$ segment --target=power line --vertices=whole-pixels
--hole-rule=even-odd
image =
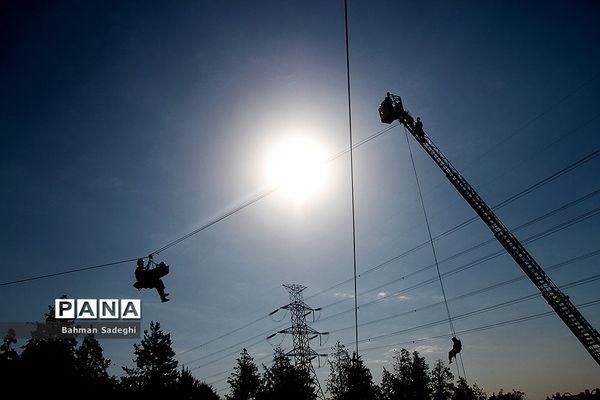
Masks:
[[[579,86],[572,92],[568,94],[542,112],[531,119],[519,128],[514,131],[516,132],[501,140],[496,146],[503,143],[523,129],[544,115],[550,110],[566,100],[585,86],[598,77],[594,76],[593,78]],[[346,33],[346,45],[348,88],[348,97],[350,103],[350,80],[349,69],[348,46],[347,4],[345,0],[345,11]],[[330,290],[347,282],[345,281],[335,285]],[[322,291],[311,296],[309,297],[313,297],[324,292]],[[356,269],[354,281],[356,285]],[[357,297],[355,287],[355,302]],[[352,134],[351,131],[351,124],[350,127],[350,138]],[[349,112],[351,112],[351,108],[349,103]],[[486,152],[487,155],[493,148]],[[389,127],[388,130],[393,128]],[[352,145],[352,139],[350,141]],[[431,242],[433,246],[433,240]]]
[[[595,215],[600,213],[600,206],[590,212],[585,213],[571,219],[548,229],[533,235],[526,239],[523,243],[530,243],[536,240],[539,240],[549,235],[560,231],[577,223],[582,222]],[[200,366],[198,368],[208,365],[221,360],[239,351],[241,345],[257,338],[262,338],[273,330],[268,330],[250,338],[186,363],[188,365],[203,359],[208,358],[221,352],[235,348],[234,351]],[[504,250],[500,250],[448,271],[441,276],[446,277],[459,273],[504,254]],[[376,299],[363,304],[364,307],[374,304],[387,298],[419,288],[434,282],[438,279],[434,277],[425,280],[391,294]],[[550,267],[549,270],[555,269],[576,262],[581,261],[590,257],[600,254],[600,249],[560,263]],[[329,316],[320,320],[320,322],[336,318],[353,310],[354,309],[348,309]],[[249,348],[261,343],[265,339],[261,339],[245,347]],[[354,326],[343,328],[344,331]]]
[[[596,158],[600,153],[600,149],[597,149],[578,160],[505,200],[492,208],[494,210],[502,207],[526,195],[540,187],[545,185],[565,174]],[[79,267],[63,271],[19,279],[11,281],[1,282],[0,286],[5,286],[74,273],[113,266],[126,263],[132,262],[142,257],[134,257],[134,258],[83,267]],[[477,220],[478,216],[475,216],[432,238],[437,240],[462,228]],[[361,146],[378,137],[388,132],[396,126],[396,124],[381,130],[364,139],[353,147]],[[309,299],[350,282],[352,278],[341,282],[307,297]],[[180,238],[163,247],[167,246],[171,247],[193,235],[186,234],[184,239]],[[332,161],[342,156],[350,151],[350,148],[331,157],[328,161]],[[408,253],[428,245],[429,242],[425,242],[406,252]],[[255,203],[259,200],[256,198],[245,203],[244,208]],[[359,277],[371,271],[369,270],[359,273]],[[222,220],[233,214],[228,213],[219,220]],[[200,228],[193,231],[194,235],[200,233]],[[267,193],[262,193],[261,198],[266,197]],[[237,211],[241,211],[242,208],[238,207]]]
[[[415,163],[410,144],[408,133],[405,128],[406,139],[413,168],[419,196],[429,238],[429,243],[431,244],[431,248],[443,297],[447,313],[448,320],[451,331],[454,336],[454,328],[451,315],[448,304],[446,295],[440,270],[439,265],[438,258],[436,252],[425,205]]]
[[[268,190],[228,212],[212,220],[200,227],[176,239],[151,253],[156,255],[176,245],[197,234],[236,213],[252,205],[273,193],[277,191],[279,187]],[[350,148],[328,158],[326,162],[331,162],[348,153],[352,156],[352,151],[357,147],[363,145],[389,131],[394,127],[399,125],[395,125],[381,130],[362,140],[361,142],[354,146],[351,144]]]
[[[237,349],[232,353],[228,354],[218,359],[211,361],[211,363],[221,360],[229,355],[234,354],[240,350],[240,346],[255,339],[260,339],[251,344],[246,346],[246,348],[250,348],[265,341],[266,341],[265,337],[272,332],[273,329],[269,329],[242,341],[213,352],[199,357],[190,361],[183,363],[189,366],[194,363],[205,359],[221,353],[228,350],[233,349]],[[286,324],[279,324],[275,329],[282,328],[286,326]],[[199,368],[204,365],[196,367]]]
[[[209,340],[191,348],[180,352],[175,355],[179,356],[185,354],[206,346],[207,345],[219,340],[232,334],[238,332],[263,320],[267,318],[267,316],[263,316],[243,325],[228,332],[215,337]]]
[[[273,329],[262,332],[250,338],[214,352],[185,363],[186,365],[190,365],[194,363],[231,349],[236,349],[216,359],[212,360],[193,369],[192,370],[207,366],[239,352],[242,345],[254,339],[261,338],[250,345],[245,346],[247,349],[253,347],[265,341],[264,336],[273,331]],[[521,276],[502,282],[458,296],[448,300],[450,302],[480,294],[525,279],[525,276]],[[600,255],[600,249],[560,262],[549,267],[548,271],[557,269]],[[438,302],[415,309],[397,314],[380,319],[363,323],[359,326],[367,326],[376,323],[425,310],[443,303]],[[423,286],[427,284],[435,282],[437,278],[430,278],[396,293],[403,293]],[[322,319],[321,321],[332,319],[338,316],[352,311],[350,308],[344,311]],[[330,331],[330,333],[334,333],[346,330],[353,329],[354,325]],[[485,256],[482,261],[476,259],[474,263],[481,263],[491,258]],[[286,325],[284,324],[274,328],[275,330]],[[473,267],[472,262],[465,266]],[[375,302],[365,303],[366,304],[372,304]]]
[[[536,223],[548,218],[558,213],[583,202],[596,195],[600,194],[600,189],[596,190],[573,201],[567,203],[542,215],[515,227],[512,231],[517,232]],[[384,284],[369,289],[359,294],[359,296],[381,289],[384,287],[425,271],[434,267],[436,264],[431,264],[418,269],[393,280],[389,281]],[[483,247],[488,244],[495,243],[495,239],[491,238],[453,254],[440,261],[440,263],[445,263],[475,250]],[[569,224],[565,228],[579,220],[570,220],[540,233],[546,236],[551,233],[552,229],[562,229],[563,224]],[[487,260],[487,257],[495,257],[503,254],[502,249],[493,253],[491,253],[481,258]],[[342,299],[322,306],[325,308],[345,302],[348,299]],[[389,264],[389,260],[398,260],[396,256],[376,266]],[[528,243],[535,240],[532,235],[525,240]],[[578,218],[587,216],[587,214],[581,214]],[[590,211],[594,213],[598,209]]]
[[[10,281],[0,283],[0,286],[4,286],[21,283],[52,277],[74,273],[79,272],[96,269],[119,265],[120,264],[129,263],[135,261],[140,257],[136,257],[134,258],[106,263],[83,267],[76,268],[64,271],[47,274],[36,276]]]
[[[506,307],[536,298],[542,295],[538,292],[517,298],[481,308],[459,315],[454,319],[464,319],[472,316]],[[442,319],[390,333],[363,339],[360,342],[370,342],[377,339],[387,337],[396,336],[400,334],[413,332],[425,329],[445,323],[447,319]],[[561,289],[567,289],[575,287],[600,280],[600,273],[561,285]],[[363,352],[366,351],[390,347],[405,344],[409,344],[428,340],[442,338],[447,338],[448,334],[441,335],[398,343],[366,348],[363,348]],[[507,325],[506,321],[492,324],[455,332],[459,335],[484,330]],[[541,313],[517,318],[509,321],[518,321],[523,322],[543,316],[555,315],[554,311],[549,311]],[[600,303],[600,299],[577,305],[578,308],[583,308]],[[574,262],[588,255],[584,255],[553,266],[555,269],[564,264]],[[228,369],[204,378],[205,379],[216,377],[233,370],[233,368]],[[256,360],[258,361],[267,358],[268,354]],[[217,383],[225,379],[212,382],[211,384]],[[458,297],[465,297],[470,294],[466,294]],[[600,251],[595,251],[596,255],[600,253]],[[361,323],[361,327],[367,325]],[[351,342],[345,344],[355,344]],[[325,349],[317,349],[320,351]]]
[[[488,306],[476,309],[454,317],[455,320],[459,320],[467,318],[487,312],[492,311],[510,306],[534,299],[542,296],[541,292],[535,292],[528,295],[498,303]],[[446,318],[434,321],[392,332],[378,335],[367,338],[361,339],[361,343],[373,341],[406,333],[417,331],[446,323]],[[585,278],[565,284],[560,286],[561,289],[566,289],[597,281],[600,280],[600,274],[596,274]]]
[[[11,281],[1,282],[0,286],[4,286],[21,283],[63,275],[112,266],[131,262],[136,260],[141,257],[135,257],[129,259],[111,262],[84,267],[80,267],[58,272],[19,279]],[[520,128],[515,131],[510,137],[517,133],[527,125],[544,115],[551,109],[562,102],[598,77],[598,75],[596,75],[562,98],[555,104],[552,105],[534,117]],[[330,161],[334,160],[349,152],[354,148],[358,147],[393,129],[398,124],[394,124],[368,137],[350,148],[339,153],[331,157]],[[200,228],[170,243],[157,250],[158,251],[171,247],[203,230]],[[256,198],[244,204],[232,213],[228,213],[220,218],[216,218],[221,220],[226,218],[236,212],[256,202],[261,199]],[[344,282],[311,295],[307,299],[318,295],[346,283]],[[595,158],[600,150],[597,150],[588,155],[588,157]],[[453,229],[433,238],[436,240],[444,235],[451,233]],[[478,218],[475,217],[462,223],[466,225]],[[269,194],[264,193],[258,196],[262,198]],[[461,229],[460,225],[453,228],[454,229]],[[209,222],[207,227],[215,224]]]
[[[596,149],[590,153],[563,168],[562,168],[549,176],[538,181],[528,187],[513,195],[492,207],[494,211],[498,210],[519,199],[544,186],[573,170],[596,158],[600,155],[600,149]],[[429,241],[425,241],[395,257],[359,273],[359,277],[366,275],[414,252],[428,246]],[[479,216],[474,216],[433,237],[434,242],[461,229],[478,220]],[[317,292],[307,297],[309,299],[317,296],[339,287],[347,283],[352,281],[353,278],[349,278]]]
[[[548,212],[541,216],[537,217],[518,226],[512,230],[516,232],[531,225],[581,203],[591,198],[600,194],[600,188]],[[366,294],[383,288],[384,287],[425,271],[434,267],[434,263],[404,275],[401,277],[372,288],[362,292],[357,296],[362,296]],[[272,331],[268,330],[243,341],[185,363],[190,364],[220,353],[243,344],[254,339],[265,336]],[[445,263],[486,245],[496,241],[493,239],[489,239],[452,255],[440,261],[440,263]],[[503,250],[500,250],[473,261],[458,268],[462,268],[467,269],[504,254]],[[554,232],[554,230],[562,229],[580,220],[574,219],[541,232],[544,237]],[[232,333],[236,332],[265,318],[266,317],[262,317],[243,326],[211,340],[208,342],[213,342]],[[435,281],[435,278],[430,278],[403,290],[402,292],[413,290]],[[322,321],[331,319],[352,311],[349,309],[335,314],[320,320]],[[346,301],[348,299],[343,299],[327,304],[321,308],[328,308]],[[187,350],[178,354],[183,354],[199,348],[209,343],[205,342],[203,344]],[[527,244],[532,241],[532,237],[526,239]],[[284,324],[280,324],[276,329],[284,326]],[[398,257],[394,257],[390,260],[396,260]],[[382,263],[387,265],[389,260]],[[375,270],[379,267],[375,265]]]
[[[216,224],[224,220],[230,216],[256,203],[266,197],[275,192],[279,188],[273,188],[275,189],[270,189],[238,206],[222,215],[212,220],[198,228],[176,239],[151,253],[152,255],[156,255],[182,242],[191,237]]]
[[[165,250],[176,245],[215,224],[244,209],[275,192],[278,189],[271,189],[246,202],[232,210],[220,216],[200,227],[176,239],[151,253],[156,255]],[[24,278],[11,281],[1,282],[0,286],[6,286],[36,280],[90,270],[102,268],[133,262],[146,256],[139,256],[139,257],[99,264],[91,266],[79,267],[74,268],[64,271]],[[381,130],[371,135],[354,145],[353,148],[361,146],[388,132],[399,124],[395,124]],[[330,157],[326,162],[331,162],[341,157],[351,151],[351,149],[346,149]]]
[[[520,275],[520,276],[496,283],[486,287],[478,289],[459,295],[448,300],[448,302],[452,302],[470,297],[491,291],[526,279],[526,275]],[[429,309],[444,304],[444,300],[438,302],[432,303],[419,307],[388,316],[364,322],[360,326],[367,326],[383,322]],[[555,264],[545,269],[547,271],[555,270],[600,255],[600,249],[569,259],[557,264]],[[347,326],[347,327],[335,329],[330,331],[331,334],[351,329],[354,326]]]
[[[546,230],[533,235],[522,241],[525,245],[526,244],[536,241],[563,230],[569,227],[582,222],[600,213],[600,206],[595,209],[580,215]],[[506,254],[504,249],[502,249],[487,255],[443,273],[442,277],[451,276],[474,267],[499,256]],[[422,287],[437,281],[437,277],[432,277],[399,291],[379,297],[375,299],[362,304],[361,307],[366,307],[372,305],[385,299],[394,296]],[[321,319],[320,322],[338,317],[352,311],[352,309],[348,309]],[[420,270],[432,268],[436,264],[432,264]]]
[[[456,332],[460,335],[477,332],[515,324],[525,322],[536,319],[549,316],[556,315],[556,314],[553,310],[549,311],[538,313],[500,322],[477,327],[463,330]],[[363,348],[363,352],[382,349],[409,344],[413,344],[441,338],[446,338],[448,334],[439,335],[396,343],[366,348]],[[600,304],[600,299],[595,300],[578,304],[577,307],[580,309]]]
[[[357,275],[356,237],[355,203],[354,186],[354,169],[352,145],[352,119],[351,96],[350,71],[349,46],[348,17],[348,7],[347,0],[344,0],[345,34],[346,65],[347,79],[348,118],[349,122],[349,139],[351,151],[350,152],[350,164],[351,186],[351,203],[352,225],[352,239],[353,261],[354,291],[354,303],[355,329],[356,347],[355,351],[357,358],[359,353],[358,340],[359,333],[358,330],[358,320]]]
[[[421,187],[419,180],[409,138],[406,128],[404,129],[412,166],[413,167],[415,179],[417,186],[420,201],[425,221],[435,265],[440,285],[445,307],[447,314],[447,318],[452,335],[453,340],[457,339],[452,319],[440,270],[432,233],[431,230],[425,204]],[[463,370],[463,374],[466,380],[466,372],[464,368],[464,364],[462,362],[462,356],[459,355]],[[461,378],[460,369],[457,362],[456,367],[459,378]]]
[[[239,347],[236,347],[235,350],[220,357],[219,358],[208,361],[202,364],[190,369],[190,371],[193,371],[207,366],[213,364],[226,358],[232,355],[239,353],[240,349]],[[251,348],[265,341],[264,337],[257,341],[256,341],[249,345],[245,346],[245,348]],[[192,364],[190,363],[186,363],[186,365]]]

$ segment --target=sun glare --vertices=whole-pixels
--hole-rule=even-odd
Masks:
[[[328,165],[325,152],[318,144],[304,137],[294,136],[283,140],[273,147],[268,159],[267,171],[270,184],[280,188],[283,192],[295,201],[303,200],[322,190],[329,173]]]

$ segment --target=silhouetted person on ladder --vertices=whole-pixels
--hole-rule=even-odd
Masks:
[[[144,288],[156,289],[161,299],[161,302],[166,302],[170,300],[166,297],[170,294],[165,292],[165,286],[160,278],[168,274],[169,272],[169,266],[162,262],[159,263],[157,267],[151,269],[149,268],[153,261],[151,256],[148,261],[145,267],[143,259],[138,259],[135,274],[136,281],[133,286],[140,290]]]
[[[449,352],[449,364],[452,364],[452,359],[456,357],[457,354],[461,352],[462,348],[462,344],[460,340],[455,337],[452,337],[453,345],[452,349]]]
[[[422,121],[421,121],[420,117],[417,117],[415,124],[415,133],[420,136],[424,136],[423,125]]]

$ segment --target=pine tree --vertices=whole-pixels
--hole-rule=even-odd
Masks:
[[[115,378],[110,378],[107,370],[111,363],[111,360],[104,357],[102,348],[97,340],[92,335],[88,335],[83,340],[79,347],[75,350],[75,366],[81,391],[96,396],[106,394],[115,390],[117,383]]]
[[[346,372],[347,376],[348,388],[347,392],[340,398],[343,400],[376,400],[378,397],[378,387],[373,382],[371,372],[364,364],[361,357],[354,354],[349,368]]]
[[[237,364],[227,381],[230,386],[230,394],[226,396],[226,400],[251,400],[256,398],[261,384],[258,369],[254,363],[253,358],[248,354],[247,349],[244,348],[241,353],[239,358],[236,360]]]
[[[454,378],[449,368],[440,360],[438,360],[430,374],[430,388],[432,396],[432,400],[449,400],[452,396],[454,388],[452,383]]]
[[[489,400],[522,400],[526,399],[524,393],[513,389],[513,391],[512,392],[504,393],[502,389],[501,389],[497,395],[494,392],[489,398]]]
[[[55,384],[58,382],[69,382],[73,386],[79,386],[78,374],[75,367],[76,361],[75,350],[77,342],[74,338],[60,339],[48,338],[49,334],[47,324],[57,322],[54,313],[54,306],[48,306],[48,312],[44,315],[45,323],[36,323],[36,329],[31,333],[31,337],[23,347],[21,357],[22,375],[28,385],[44,388],[48,395],[60,394],[60,387]],[[62,298],[67,298],[63,294]]]
[[[332,348],[329,361],[330,371],[327,381],[327,388],[332,400],[338,400],[342,398],[343,394],[348,391],[348,376],[347,372],[350,368],[351,363],[351,359],[347,348],[338,341]]]
[[[308,372],[292,365],[288,357],[280,349],[276,349],[275,352],[272,367],[264,367],[263,379],[261,389],[257,398],[260,400],[312,400],[316,399],[315,391],[312,379]]]
[[[129,390],[157,393],[163,393],[168,389],[174,386],[178,377],[177,364],[179,363],[174,359],[175,353],[172,349],[172,342],[170,334],[162,332],[159,322],[150,322],[150,331],[144,329],[144,336],[139,345],[134,343],[134,351],[135,357],[133,360],[136,365],[135,368],[122,367],[127,375],[122,378],[122,383],[125,388]]]
[[[17,386],[17,380],[19,379],[20,365],[21,367],[20,357],[16,350],[12,346],[17,342],[15,330],[11,328],[4,337],[2,345],[0,345],[0,376],[2,376],[3,381],[8,383],[4,386],[13,385]]]
[[[169,398],[174,399],[190,399],[213,400],[219,400],[219,396],[215,392],[213,388],[195,378],[187,368],[182,368],[178,375],[176,383],[173,392],[169,392]]]
[[[327,388],[332,400],[350,400],[354,399],[367,400],[376,399],[379,391],[377,386],[373,383],[371,374],[369,370],[364,364],[361,358],[355,355],[351,358],[346,347],[339,342],[333,347],[330,362],[330,374],[327,383]]]
[[[415,399],[426,400],[430,398],[429,385],[429,375],[428,373],[429,367],[424,358],[425,357],[420,357],[417,351],[413,351],[413,355],[411,375],[411,391]]]
[[[107,370],[111,363],[111,359],[106,359],[103,355],[103,351],[98,341],[91,335],[87,335],[80,345],[75,351],[76,361],[76,367],[79,375],[90,380],[105,381],[109,378]]]
[[[487,396],[485,392],[476,384],[478,383],[474,383],[472,387],[473,392],[476,400],[487,400]]]
[[[413,377],[413,373],[412,371],[413,365],[410,353],[406,349],[402,349],[394,352],[394,374],[397,379],[395,390],[395,393],[398,399],[408,400],[413,398],[412,381]]]
[[[19,360],[19,356],[15,349],[11,346],[17,342],[15,329],[10,328],[4,338],[1,346],[0,344],[0,360],[3,362],[11,362]]]
[[[384,367],[382,374],[382,381],[380,387],[380,397],[379,395],[380,400],[395,400],[400,399],[396,393],[396,389],[399,384],[398,378]]]
[[[458,382],[453,395],[452,400],[486,400],[486,394],[475,384],[471,388],[467,382],[465,378],[459,378]],[[520,400],[517,398],[513,399],[512,397],[508,397],[509,400]],[[500,398],[504,399],[503,395],[501,390],[500,394]]]

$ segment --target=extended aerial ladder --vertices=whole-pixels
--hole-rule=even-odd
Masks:
[[[445,174],[448,179],[489,228],[500,243],[540,291],[545,300],[554,310],[600,366],[600,335],[585,318],[567,296],[559,289],[531,255],[520,242],[501,221],[467,181],[452,165],[424,132],[422,123],[419,118],[415,120],[404,108],[400,97],[389,93],[378,109],[382,123],[390,124],[397,119],[407,129]]]

